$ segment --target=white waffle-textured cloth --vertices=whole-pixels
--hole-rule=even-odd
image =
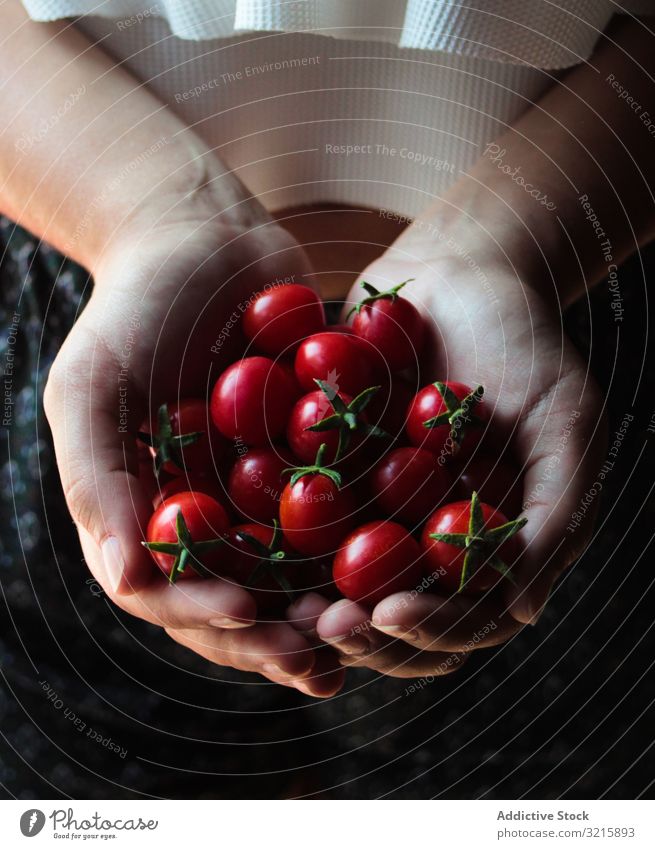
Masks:
[[[42,21],[77,16],[76,24],[183,116],[270,209],[311,202],[356,203],[413,215],[471,166],[482,150],[553,83],[553,74],[587,59],[614,13],[655,14],[654,0],[359,0],[22,0],[31,18]]]

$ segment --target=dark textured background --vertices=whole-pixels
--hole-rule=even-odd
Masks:
[[[0,569],[0,780],[5,797],[282,797],[317,794],[323,797],[577,798],[650,796],[655,778],[655,718],[653,549],[646,549],[655,525],[653,448],[646,434],[655,406],[653,349],[646,350],[648,307],[640,264],[634,259],[619,275],[626,320],[615,325],[607,288],[600,285],[589,304],[578,304],[566,317],[567,328],[583,353],[591,352],[592,370],[607,392],[612,433],[627,412],[636,415],[603,491],[601,525],[592,547],[561,582],[541,622],[502,647],[477,653],[463,671],[406,696],[408,683],[355,672],[342,695],[323,703],[229,670],[214,668],[169,641],[161,631],[123,614],[94,593],[63,501],[39,398],[48,367],[77,310],[86,280],[81,271],[3,220],[0,224],[1,345],[20,296],[21,319],[14,382],[15,418],[11,429],[2,429]],[[125,757],[85,736],[88,729],[128,751]],[[646,272],[655,268],[655,251],[645,253]],[[76,731],[75,716],[87,727]]]

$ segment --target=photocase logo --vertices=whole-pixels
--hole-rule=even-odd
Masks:
[[[335,370],[329,370],[325,383],[329,385],[329,396],[325,394],[319,400],[317,412],[320,419],[324,418],[333,411],[330,402],[339,392],[339,373]]]
[[[27,837],[32,837],[37,835],[42,829],[45,824],[46,819],[44,814],[41,810],[35,809],[30,809],[23,813],[20,820],[20,828],[23,835]]]

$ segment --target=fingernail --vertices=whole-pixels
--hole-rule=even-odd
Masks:
[[[391,625],[377,625],[373,622],[373,626],[377,630],[391,637],[411,642],[416,641],[419,637],[418,631],[411,629],[405,629],[399,626]]]
[[[125,564],[121,553],[119,541],[116,537],[110,536],[103,541],[101,547],[101,551],[106,574],[111,588],[113,592],[117,592],[120,585],[125,568]]]
[[[264,674],[273,678],[289,678],[290,676],[286,675],[278,665],[271,663],[266,663],[262,665],[262,670]]]
[[[209,620],[208,625],[215,628],[224,629],[241,629],[250,627],[255,623],[251,621],[238,620],[225,616],[223,617],[216,617]]]
[[[351,635],[347,634],[334,637],[325,638],[325,642],[334,647],[344,654],[351,657],[364,656],[370,652],[370,643],[365,637],[358,635]]]
[[[510,611],[513,618],[524,625],[536,625],[543,613],[547,604],[548,598],[540,604],[534,604],[532,599],[527,598],[517,600]]]

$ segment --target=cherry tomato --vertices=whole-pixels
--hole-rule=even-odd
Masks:
[[[178,476],[193,474],[202,474],[215,467],[226,451],[227,443],[212,422],[206,402],[199,399],[184,399],[177,403],[168,403],[160,407],[156,420],[146,424],[139,435],[140,440],[149,445],[150,452],[155,461],[155,467],[157,474],[162,471]]]
[[[211,414],[214,422],[223,435],[251,446],[263,446],[273,441],[284,432],[289,414],[295,400],[295,388],[286,372],[270,359],[263,357],[250,357],[236,362],[223,372],[213,389],[210,405]]]
[[[462,457],[468,456],[480,440],[488,415],[487,407],[481,399],[483,389],[479,387],[475,391],[466,385],[458,382],[444,382],[429,385],[420,390],[411,402],[406,414],[406,432],[410,442],[417,447],[421,447],[447,459],[456,456]],[[428,428],[425,423],[443,416],[444,423]]]
[[[295,464],[289,453],[275,448],[252,448],[236,461],[230,473],[228,485],[228,492],[235,509],[245,518],[252,521],[270,524],[278,516],[280,499],[288,476],[283,480],[282,471]]]
[[[281,537],[278,529],[254,523],[243,523],[228,530],[220,568],[221,576],[241,585],[254,596],[259,612],[266,611],[289,604],[292,586],[288,577],[302,565],[286,558],[290,553],[293,558],[293,552]]]
[[[336,549],[340,542],[355,524],[357,507],[354,495],[349,487],[340,487],[339,476],[330,470],[319,470],[320,460],[315,467],[308,467],[304,475],[286,486],[283,492],[280,507],[280,522],[285,537],[293,548],[305,555],[321,556]]]
[[[394,449],[381,459],[371,472],[370,481],[372,495],[383,512],[391,517],[409,523],[413,528],[431,514],[448,492],[450,485],[450,476],[432,453],[425,450],[412,447]]]
[[[461,499],[470,499],[472,492],[476,491],[482,501],[499,509],[512,519],[522,511],[523,487],[522,477],[518,468],[514,464],[482,455],[478,453],[463,464],[459,464],[454,476],[458,479],[457,490]]]
[[[334,412],[324,391],[316,390],[305,395],[297,401],[290,415],[287,428],[287,441],[292,451],[297,458],[304,463],[312,463],[322,442],[326,444],[326,460],[331,463],[335,461],[339,439],[339,429],[322,432],[313,432],[307,429],[330,416]],[[351,404],[352,397],[340,391],[339,396],[345,405]],[[350,445],[351,450],[361,441],[361,437]]]
[[[406,299],[398,295],[398,291],[406,284],[404,283],[386,292],[380,292],[368,283],[362,283],[369,296],[354,308],[353,331],[362,339],[366,340],[378,350],[392,371],[399,371],[416,363],[424,342],[426,325],[418,310]]]
[[[361,526],[345,539],[334,558],[333,575],[337,587],[346,598],[373,606],[393,593],[414,589],[422,578],[422,553],[420,547],[403,526],[394,522],[378,520]]]
[[[475,492],[470,500],[454,502],[436,510],[426,523],[421,538],[421,544],[425,552],[424,567],[426,573],[436,579],[436,589],[442,588],[450,592],[460,592],[471,595],[485,592],[494,586],[514,563],[519,552],[517,540],[512,536],[526,523],[525,519],[509,522],[501,512],[479,501]],[[493,530],[507,524],[512,533],[507,540],[499,545],[498,539],[494,539]],[[479,509],[476,522],[471,523],[471,513],[476,502]],[[449,534],[450,542],[432,538],[434,534]],[[470,553],[467,573],[463,576],[466,553]]]
[[[377,368],[373,350],[369,350],[365,343],[348,334],[337,332],[322,332],[305,339],[301,344],[296,355],[295,370],[299,383],[305,391],[312,391],[316,388],[315,379],[319,379],[329,384],[338,392],[345,392],[354,396],[371,386],[376,385]]]
[[[229,527],[229,521],[223,506],[205,493],[188,491],[175,494],[162,503],[153,514],[148,524],[146,536],[146,547],[150,548],[153,558],[159,567],[173,582],[179,578],[191,577],[205,571],[216,573],[222,559],[224,543],[222,539]],[[163,544],[166,550],[155,550]]]
[[[176,494],[187,491],[204,493],[212,498],[225,508],[225,493],[221,485],[217,481],[212,478],[206,478],[196,475],[194,476],[177,477],[160,485],[156,490],[152,500],[154,510],[164,501]]]
[[[325,317],[322,303],[318,295],[311,289],[301,285],[292,284],[273,287],[266,291],[259,293],[249,305],[243,317],[244,334],[262,351],[274,357],[290,353],[302,339],[325,328]]]

